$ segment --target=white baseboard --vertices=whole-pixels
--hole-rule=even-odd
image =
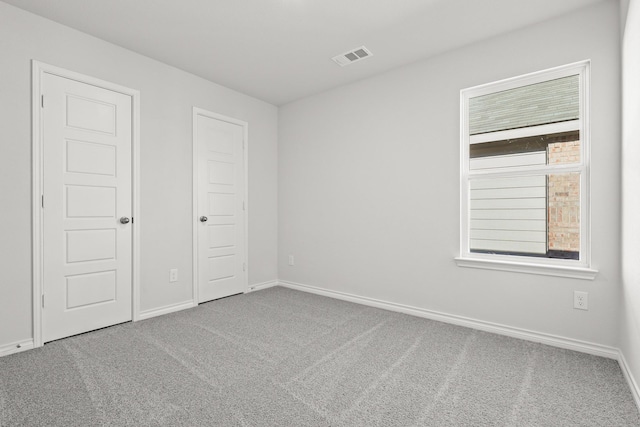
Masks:
[[[619,355],[618,359],[621,369],[626,380],[631,390],[631,392],[637,407],[640,411],[640,387],[633,376],[632,372],[629,367],[627,363],[626,359],[622,351],[619,351]]]
[[[279,281],[280,286],[352,302],[429,319],[516,338],[603,357],[614,359],[619,359],[620,351],[616,348],[555,335],[543,333],[475,319],[401,304],[394,303],[316,287],[287,281]]]
[[[144,311],[140,313],[138,320],[146,319],[162,315],[167,314],[197,306],[197,304],[193,301],[187,301],[182,303],[172,304],[167,306],[149,310]]]
[[[273,281],[269,281],[251,285],[249,285],[249,289],[247,293],[256,291],[276,286],[280,283],[276,280],[271,280]]]
[[[31,339],[28,340],[20,341],[4,345],[0,349],[0,357],[24,351],[29,350],[34,348],[34,341]]]

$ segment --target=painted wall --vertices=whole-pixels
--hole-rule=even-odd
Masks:
[[[630,2],[626,19],[623,42],[623,72],[622,165],[622,286],[620,334],[620,348],[636,382],[637,393],[640,393],[640,341],[640,224],[638,220],[640,216],[640,133],[640,84],[638,77],[640,73],[640,3],[636,0]]]
[[[279,121],[279,276],[281,280],[387,301],[609,346],[617,346],[620,272],[620,152],[620,53],[618,1],[606,1],[568,15],[491,39],[280,107]],[[459,97],[460,89],[586,59],[592,59],[591,135],[592,139],[592,234],[593,266],[600,271],[595,281],[591,281],[456,267],[453,258],[459,254]],[[573,290],[589,291],[589,311],[573,310]],[[288,266],[288,254],[295,255],[295,266]]]
[[[0,283],[0,347],[32,338],[31,303],[31,59],[37,60],[139,90],[141,94],[141,217],[135,219],[141,230],[141,310],[148,310],[192,300],[192,107],[196,106],[249,122],[249,284],[255,284],[277,279],[277,108],[166,65],[0,2],[0,196],[0,258],[2,265]],[[168,284],[169,268],[179,268],[179,283]]]

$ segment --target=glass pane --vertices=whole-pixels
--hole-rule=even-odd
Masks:
[[[494,169],[505,170],[510,168],[534,165],[557,164],[571,164],[580,162],[580,136],[579,131],[566,132],[513,139],[470,144],[470,170]]]
[[[565,164],[580,163],[580,142],[579,137],[573,140],[559,141],[551,143],[548,146],[547,152],[548,160],[548,164]]]
[[[469,244],[471,252],[519,255],[554,258],[579,259],[580,237],[580,173],[566,173],[561,174],[537,175],[501,178],[483,178],[470,180],[470,201]]]
[[[580,173],[568,173],[566,174],[548,174],[548,224],[549,246],[548,250],[550,257],[578,259],[580,247]]]
[[[551,80],[472,98],[469,101],[469,118],[470,134],[472,135],[560,122],[579,119],[579,75],[574,75],[557,79]]]

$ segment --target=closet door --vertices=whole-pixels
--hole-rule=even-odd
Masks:
[[[43,338],[45,342],[132,320],[132,165],[131,161],[132,139],[132,98],[128,95],[46,73],[42,77],[43,115],[43,308],[42,312]]]

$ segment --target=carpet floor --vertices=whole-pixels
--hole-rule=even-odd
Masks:
[[[0,426],[445,426],[640,426],[640,415],[616,361],[277,287],[207,303],[191,309],[134,323],[127,323],[50,343],[41,348],[0,358]]]

